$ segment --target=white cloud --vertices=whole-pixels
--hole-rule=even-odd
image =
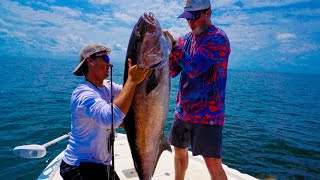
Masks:
[[[153,12],[163,28],[169,30],[176,38],[190,31],[187,22],[183,19],[176,19],[183,10],[183,0],[174,1],[162,0],[119,0],[115,1],[105,0],[87,0],[91,5],[82,6],[83,3],[73,2],[65,2],[61,6],[59,1],[49,1],[21,3],[7,0],[1,0],[0,7],[3,13],[0,19],[0,38],[4,40],[0,53],[5,53],[13,46],[19,46],[25,49],[25,52],[32,52],[32,48],[37,50],[37,56],[42,50],[46,55],[49,51],[58,56],[72,54],[77,55],[79,50],[87,43],[94,42],[102,43],[111,47],[113,59],[124,59],[126,50],[133,27],[143,12]],[[248,67],[252,65],[256,67],[260,64],[263,69],[272,68],[278,63],[293,65],[295,57],[312,58],[312,53],[319,51],[319,37],[320,27],[319,8],[303,7],[296,3],[310,2],[307,0],[285,0],[281,1],[271,0],[260,1],[256,0],[214,0],[212,4],[213,10],[212,19],[213,23],[225,31],[230,39],[232,50],[230,65],[236,67]]]
[[[6,29],[2,28],[0,28],[0,35],[3,34],[8,34],[10,32]]]
[[[96,4],[105,5],[110,3],[110,0],[90,0],[87,2],[94,4]]]
[[[136,18],[133,17],[128,15],[128,14],[117,12],[116,12],[113,14],[115,18],[119,19],[121,21],[128,23],[133,23],[137,21]]]
[[[277,35],[276,33],[276,37],[278,40],[282,40],[295,39],[296,37],[296,35],[291,33],[281,33],[283,34],[279,33]]]
[[[276,58],[275,61],[276,61],[283,64],[288,64],[296,66],[297,64],[294,62],[289,58],[283,57],[278,57],[280,58]]]
[[[56,38],[56,44],[52,44],[53,47],[54,45],[54,48],[50,47],[47,49],[48,51],[57,52],[64,52],[68,53],[72,52],[76,52],[79,50],[78,47],[74,46],[76,44],[82,45],[86,44],[84,39],[81,37],[75,34],[67,34],[63,36],[61,36]],[[50,38],[49,36],[48,39]]]
[[[242,0],[246,6],[253,8],[270,7],[275,7],[286,6],[298,3],[306,2],[310,2],[310,0],[280,0],[282,1],[276,0],[263,0],[265,1],[257,0]]]
[[[6,22],[6,21],[1,18],[0,19],[0,25],[5,26],[10,26],[11,24]]]
[[[249,9],[256,8],[273,7],[277,7],[286,6],[294,4],[306,2],[310,2],[310,0],[280,0],[282,1],[276,0],[262,0],[264,1],[258,0],[240,0],[242,1],[236,0],[217,0],[213,1],[211,0],[211,2],[213,9],[216,8],[236,9],[242,8]]]
[[[121,52],[125,50],[122,46],[121,44],[115,43],[114,43],[111,48],[113,52]]]
[[[52,6],[51,9],[52,9],[56,12],[53,13],[64,15],[70,17],[79,17],[82,13],[79,11],[71,9],[67,7]]]
[[[213,1],[211,0],[212,9],[214,10],[216,8],[225,8],[238,9],[239,7],[234,4],[240,1],[238,0],[217,0]]]
[[[308,54],[312,52],[318,51],[320,48],[320,47],[314,44],[312,44],[307,42],[303,42],[297,41],[299,42],[291,43],[284,43],[280,44],[280,46],[279,51],[283,53],[287,53],[299,55],[300,54]]]

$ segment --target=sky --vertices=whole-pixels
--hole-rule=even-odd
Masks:
[[[67,60],[78,62],[78,54],[82,47],[89,43],[96,42],[111,47],[111,61],[124,61],[129,40],[132,30],[141,15],[146,12],[152,12],[161,24],[162,28],[170,31],[176,38],[190,31],[186,19],[176,19],[183,11],[184,0],[61,0],[44,0],[40,1],[30,0],[19,1],[11,0],[0,0],[0,56],[65,58]],[[212,23],[227,33],[231,46],[231,54],[229,58],[229,69],[242,70],[302,73],[313,73],[320,74],[320,0],[211,0],[212,10]]]

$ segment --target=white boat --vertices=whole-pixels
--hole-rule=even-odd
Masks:
[[[139,179],[134,167],[129,146],[126,135],[118,133],[116,136],[114,145],[115,157],[115,169],[119,177],[124,180],[128,179],[133,180],[137,180]],[[161,156],[158,163],[154,174],[152,180],[167,180],[174,179],[174,154],[167,151],[164,151]],[[201,156],[193,156],[189,150],[189,165],[186,174],[185,179],[192,180],[192,179],[199,180],[203,180],[210,179],[210,176],[203,159]],[[64,152],[62,152],[46,167],[38,178],[38,180],[63,180],[59,173],[61,160]],[[257,179],[247,174],[244,174],[223,164],[223,167],[226,173],[229,180],[255,180]]]

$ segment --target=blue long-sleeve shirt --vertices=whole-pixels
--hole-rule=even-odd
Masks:
[[[175,116],[182,121],[195,123],[217,125],[222,126],[224,123],[225,99],[225,95],[227,75],[227,68],[230,51],[230,45],[227,35],[220,29],[212,25],[207,32],[199,36],[196,36],[191,32],[179,38],[177,43],[178,45],[173,48],[169,57],[170,73],[170,77],[175,77],[181,73],[179,89],[177,97],[177,103],[175,111]]]

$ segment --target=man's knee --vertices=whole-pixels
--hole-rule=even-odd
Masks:
[[[175,156],[180,158],[187,157],[188,153],[188,148],[180,149],[182,148],[174,147],[175,155]]]
[[[220,158],[212,158],[204,157],[204,159],[208,168],[219,168],[221,167],[222,169],[222,159]]]

